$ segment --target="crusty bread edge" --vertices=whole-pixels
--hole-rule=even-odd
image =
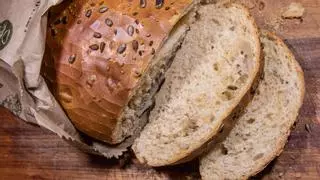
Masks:
[[[300,81],[299,85],[301,85],[301,94],[299,102],[297,105],[298,109],[295,120],[291,122],[290,128],[287,130],[286,135],[281,137],[282,138],[278,140],[274,153],[260,160],[252,170],[249,174],[251,174],[247,176],[243,176],[242,179],[247,179],[257,174],[263,170],[272,160],[280,155],[283,151],[290,133],[293,128],[294,124],[297,120],[298,114],[299,114],[299,110],[301,107],[303,103],[305,92],[305,87],[304,74],[302,69],[298,62],[296,60],[293,54],[289,48],[287,46],[276,34],[263,30],[262,31],[262,35],[267,37],[271,39],[281,46],[287,51],[286,54],[288,55],[289,59],[291,59],[293,64],[295,65]]]
[[[251,15],[248,9],[244,5],[233,3],[225,4],[225,6],[232,6],[243,9],[246,14],[247,18],[251,21],[254,26],[255,32],[255,38],[257,43],[256,48],[261,50],[257,52],[256,58],[257,56],[257,62],[259,63],[254,72],[255,76],[252,80],[249,86],[247,87],[245,92],[242,97],[240,97],[238,102],[232,107],[222,115],[221,125],[224,124],[225,128],[225,132],[231,131],[226,127],[232,127],[232,120],[234,116],[238,116],[243,111],[246,106],[251,100],[253,96],[254,92],[257,87],[259,83],[260,78],[263,72],[263,59],[264,57],[261,49],[260,36],[260,32],[256,23],[254,19]],[[197,157],[212,146],[210,144],[214,144],[218,141],[216,140],[221,134],[221,138],[226,136],[228,133],[219,134],[221,126],[215,128],[207,138],[199,142],[195,142],[195,148],[191,151],[186,151],[182,152],[173,159],[169,161],[162,163],[152,163],[146,162],[147,165],[155,167],[158,167],[170,165],[175,165],[187,162],[192,160]],[[142,161],[137,157],[140,162],[144,162]]]

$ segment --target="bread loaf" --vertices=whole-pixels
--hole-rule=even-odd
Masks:
[[[181,48],[177,53],[169,70],[165,75],[166,80],[156,97],[156,104],[150,115],[149,122],[135,141],[132,148],[140,162],[152,166],[162,166],[180,163],[191,159],[200,153],[207,142],[219,134],[227,120],[231,118],[240,109],[240,105],[249,97],[250,89],[256,87],[255,85],[259,78],[261,65],[259,33],[253,19],[249,14],[248,10],[241,5],[233,4],[229,4],[225,6],[206,5],[199,8],[195,15],[196,21],[190,26],[190,30],[187,34]]]
[[[184,25],[176,32],[170,32],[178,20],[196,4],[197,0],[130,0],[89,0],[67,0],[52,9],[48,24],[46,58],[43,63],[42,74],[46,79],[52,92],[60,103],[75,126],[81,131],[92,137],[111,144],[121,143],[125,138],[136,135],[144,125],[146,121],[141,118],[143,114],[152,104],[152,96],[159,85],[166,68],[165,66],[173,55],[183,39],[187,29]],[[173,37],[166,43],[169,35]],[[165,51],[160,49],[166,45]]]
[[[279,155],[284,147],[293,125],[298,115],[299,109],[302,105],[305,89],[304,84],[303,71],[286,45],[276,36],[270,33],[264,32],[261,38],[264,47],[265,59],[264,78],[260,83],[252,102],[248,105],[243,115],[237,120],[236,124],[226,139],[219,144],[214,146],[209,153],[202,157],[200,163],[200,172],[203,180],[224,179],[246,179],[256,174],[260,171],[277,156]]]

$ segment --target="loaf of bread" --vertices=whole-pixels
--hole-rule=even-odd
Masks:
[[[246,179],[256,174],[260,171],[277,156],[282,152],[293,125],[298,115],[299,110],[302,104],[305,90],[303,72],[301,68],[290,51],[282,41],[276,36],[270,33],[264,32],[261,38],[264,47],[265,59],[264,78],[261,82],[252,101],[247,107],[244,114],[237,120],[236,124],[227,137],[222,143],[215,145],[210,152],[202,157],[200,163],[200,172],[203,180],[224,179]]]
[[[96,139],[112,144],[121,143],[125,138],[136,135],[147,121],[142,117],[147,109],[153,104],[152,99],[160,84],[167,65],[182,41],[188,28],[182,25],[179,31],[171,32],[174,26],[184,14],[190,10],[197,2],[197,0],[130,0],[76,0],[67,0],[55,7],[50,12],[47,40],[46,58],[43,64],[42,73],[54,95],[60,103],[73,123],[79,130]]]
[[[156,104],[150,115],[149,122],[135,141],[132,147],[139,161],[150,166],[162,166],[180,163],[190,160],[201,152],[208,141],[216,136],[228,122],[241,108],[249,98],[251,90],[255,88],[260,75],[262,64],[260,54],[261,49],[260,46],[259,33],[253,19],[249,14],[248,10],[242,6],[235,4],[229,4],[224,6],[209,5],[201,6],[195,14],[195,23],[190,26],[190,30],[187,34],[181,48],[177,53],[170,68],[165,75],[165,82],[156,97]]]

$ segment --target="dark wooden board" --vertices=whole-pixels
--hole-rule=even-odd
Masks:
[[[122,167],[122,163],[117,160],[107,160],[103,158],[90,155],[82,152],[58,137],[49,131],[26,123],[13,116],[12,114],[3,108],[0,108],[0,180],[15,179],[199,179],[198,166],[197,160],[175,167],[171,167],[156,169],[147,168],[138,164],[135,159],[130,159],[126,166]],[[301,2],[306,9],[303,21],[299,20],[283,20],[277,28],[270,25],[268,19],[273,19],[280,16],[281,12],[293,0],[264,0],[264,8],[259,10],[258,6],[252,8],[252,11],[256,18],[260,27],[276,31],[285,41],[296,56],[305,72],[306,90],[306,94],[304,104],[299,115],[297,124],[290,137],[283,153],[275,160],[261,173],[255,178],[270,179],[320,179],[320,0],[298,0],[295,2]],[[255,0],[249,0],[244,2],[250,5],[262,2]],[[306,123],[310,127],[310,131],[306,131]]]

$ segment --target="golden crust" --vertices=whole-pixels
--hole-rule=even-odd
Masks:
[[[122,142],[114,137],[119,123],[121,114],[139,83],[141,75],[147,70],[154,55],[161,47],[175,24],[185,13],[193,3],[193,0],[166,0],[160,9],[156,7],[156,1],[147,1],[146,7],[142,8],[139,0],[114,0],[110,1],[94,0],[78,0],[76,1],[66,1],[51,9],[47,37],[47,46],[42,74],[47,79],[53,93],[62,106],[73,123],[79,130],[99,140],[113,144]]]

